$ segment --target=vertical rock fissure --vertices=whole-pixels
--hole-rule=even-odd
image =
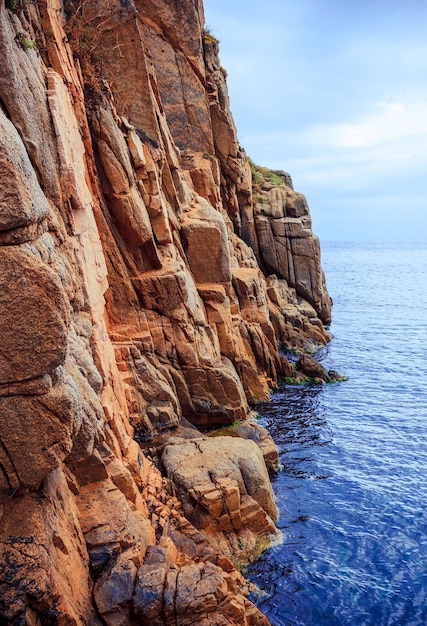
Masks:
[[[251,421],[249,404],[267,400],[279,376],[288,376],[292,367],[276,346],[313,350],[330,340],[320,321],[329,317],[330,305],[305,199],[293,190],[290,176],[251,164],[240,146],[229,105],[225,72],[218,59],[218,42],[204,30],[201,1],[109,0],[70,3],[65,17],[59,0],[37,5],[11,1],[0,5],[0,246],[0,384],[8,393],[0,396],[0,537],[5,563],[18,563],[8,569],[7,589],[0,585],[0,621],[14,626],[37,621],[35,603],[42,619],[68,624],[200,626],[210,624],[265,626],[267,621],[244,596],[246,584],[234,565],[246,562],[277,534],[275,504],[266,466],[277,465],[277,451],[268,433]],[[31,43],[34,33],[43,47],[40,54]],[[14,39],[21,28],[29,38]],[[211,438],[212,426],[222,429]]]

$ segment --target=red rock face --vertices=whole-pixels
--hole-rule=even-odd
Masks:
[[[234,567],[261,551],[275,533],[276,508],[266,468],[277,461],[272,440],[249,422],[249,403],[266,400],[279,375],[289,375],[289,362],[276,351],[280,342],[294,348],[313,347],[329,340],[320,320],[329,321],[330,305],[321,268],[318,242],[311,232],[308,209],[303,196],[293,191],[289,175],[277,178],[265,171],[257,179],[239,145],[229,107],[224,70],[220,67],[215,39],[203,32],[203,7],[199,1],[75,2],[64,16],[58,0],[41,0],[37,4],[8,2],[0,4],[0,370],[0,621],[12,624],[209,624],[260,625],[268,622],[245,597],[246,583]],[[211,438],[196,429],[234,424],[234,437]]]

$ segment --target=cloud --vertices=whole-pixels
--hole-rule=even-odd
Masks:
[[[333,125],[319,125],[308,129],[305,134],[305,139],[308,143],[332,147],[351,148],[366,148],[373,147],[398,140],[409,140],[414,137],[420,137],[420,135],[427,135],[427,97],[425,100],[413,101],[394,101],[376,104],[374,111],[368,116],[358,122]]]
[[[239,140],[254,161],[275,169],[285,169],[291,173],[296,188],[307,195],[318,234],[332,238],[365,237],[364,225],[371,225],[366,237],[378,238],[384,235],[410,239],[427,238],[427,75],[425,61],[427,54],[425,31],[427,20],[427,0],[361,0],[358,4],[335,0],[301,0],[297,3],[280,0],[265,0],[264,4],[253,0],[205,0],[207,20],[221,41],[221,59],[228,72],[232,111],[237,125]]]

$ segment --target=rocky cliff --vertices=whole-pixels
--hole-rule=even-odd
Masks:
[[[238,626],[267,624],[265,619],[245,597],[248,586],[235,567],[263,549],[274,536],[277,513],[267,471],[276,462],[274,446],[266,433],[249,418],[252,404],[265,399],[279,377],[294,372],[278,346],[313,349],[329,340],[321,322],[329,322],[330,306],[305,198],[293,190],[289,175],[253,166],[239,145],[228,102],[225,73],[219,62],[217,41],[205,30],[202,0],[70,0],[0,0],[0,623],[18,625],[233,624]],[[209,437],[206,428],[233,424],[232,436]]]

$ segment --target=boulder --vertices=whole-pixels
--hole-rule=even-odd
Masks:
[[[19,396],[0,397],[0,464],[4,471],[0,473],[0,489],[16,489],[23,486],[38,488],[43,479],[61,464],[70,452],[73,444],[73,437],[81,422],[79,398],[74,387],[65,385],[57,385],[46,393],[38,396]],[[23,445],[28,440],[32,445]]]
[[[296,364],[296,369],[301,372],[309,378],[316,379],[326,382],[329,378],[328,371],[317,361],[312,357],[308,355],[302,355]]]
[[[69,305],[59,279],[50,268],[43,263],[37,256],[17,247],[0,248],[0,334],[2,345],[0,355],[0,383],[3,384],[35,378],[51,372],[65,360],[67,345],[67,329],[69,318]]]
[[[49,204],[39,184],[24,145],[16,129],[0,109],[0,232],[25,227],[43,220],[49,215]]]
[[[220,624],[224,626],[267,626],[268,622],[243,595],[235,592],[232,575],[228,575],[218,566],[209,562],[183,565],[179,567],[170,568],[166,562],[145,564],[139,569],[134,598],[134,611],[142,623],[149,623],[153,626],[163,626],[170,623],[179,626],[203,626]],[[253,616],[253,621],[248,621],[247,612]]]
[[[183,373],[189,396],[189,404],[186,408],[189,421],[198,426],[214,426],[220,424],[229,424],[245,418],[247,411],[247,403],[242,385],[235,369],[229,359],[223,358],[221,366],[213,367],[184,368]]]
[[[234,425],[232,425],[221,430],[213,433],[214,436],[234,436],[253,441],[257,444],[261,451],[268,470],[273,472],[277,470],[278,466],[278,449],[271,436],[266,429],[259,424],[252,420],[250,421],[244,421]]]
[[[105,570],[97,580],[94,589],[94,598],[97,608],[103,619],[108,626],[128,626],[137,622],[132,617],[131,613],[135,582],[137,571],[137,567],[131,558],[126,553],[122,553],[114,564],[111,569]]]
[[[207,202],[200,198],[198,205],[186,215],[184,224],[182,228],[182,236],[185,250],[193,277],[196,283],[228,283],[231,279],[230,255],[227,232],[224,220],[221,214],[210,206]]]
[[[271,520],[277,520],[277,510],[263,457],[259,447],[252,441],[234,437],[218,437],[214,438],[194,439],[189,441],[174,439],[166,445],[162,454],[162,462],[184,505],[184,512],[196,527],[213,530],[239,530],[244,527],[252,528],[246,516],[258,515],[261,522],[257,531],[266,534],[274,532],[274,525]]]

